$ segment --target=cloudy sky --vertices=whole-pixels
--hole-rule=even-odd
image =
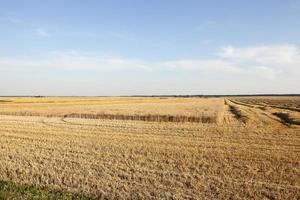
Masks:
[[[251,1],[231,0],[226,1],[212,0],[208,1],[194,0],[47,0],[42,1],[36,0],[0,0],[0,95],[95,95],[180,94],[230,94],[273,93],[300,93],[300,0],[255,0]]]

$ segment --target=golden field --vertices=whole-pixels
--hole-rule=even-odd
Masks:
[[[0,105],[6,105],[1,107],[1,112],[27,112],[43,114],[51,114],[55,115],[59,114],[63,115],[73,113],[89,113],[93,114],[97,113],[116,114],[149,114],[172,115],[183,115],[196,116],[207,115],[211,116],[216,115],[224,103],[217,98],[213,98],[208,101],[206,99],[194,98],[169,98],[147,97],[93,97],[74,97],[70,98],[64,97],[57,97],[37,98],[31,97],[33,98],[2,98],[0,101]]]
[[[38,188],[48,188],[72,194],[81,194],[89,198],[118,199],[300,199],[300,140],[299,113],[292,104],[287,104],[285,99],[281,108],[265,102],[261,105],[258,97],[236,98],[169,98],[147,97],[78,97],[13,98],[8,97],[0,99],[0,180],[22,185],[31,185]],[[193,122],[186,120],[178,122],[173,120],[176,116],[181,119],[202,118],[204,116],[212,120]],[[300,97],[293,97],[290,101],[300,100]],[[168,116],[165,121],[160,120],[163,116]],[[110,116],[124,116],[114,118]]]

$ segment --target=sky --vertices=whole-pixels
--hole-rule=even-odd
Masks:
[[[300,0],[229,0],[225,1],[213,0],[93,0],[28,0],[24,1],[14,0],[0,0],[0,95],[85,96],[154,95],[182,94],[268,94],[300,93]]]

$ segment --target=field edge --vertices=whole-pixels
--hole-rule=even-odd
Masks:
[[[93,199],[90,197],[88,197],[81,194],[75,194],[68,192],[60,190],[56,190],[49,187],[38,187],[33,185],[25,184],[19,184],[7,181],[1,180],[0,181],[0,200],[11,199],[47,199],[74,200],[84,200]]]

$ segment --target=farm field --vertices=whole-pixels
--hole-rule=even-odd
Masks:
[[[71,198],[134,199],[300,199],[300,113],[297,108],[300,97],[192,98],[124,97],[62,97],[28,98],[6,97],[0,99],[0,182],[0,198],[23,199]]]
[[[0,114],[11,115],[61,117],[90,118],[119,119],[131,119],[151,121],[174,121],[182,119],[181,121],[202,121],[210,121],[217,122],[222,111],[223,102],[216,98],[209,101],[204,99],[186,98],[176,99],[178,98],[142,98],[138,97],[134,98],[121,97],[91,98],[84,97],[78,98],[64,98],[51,97],[47,98],[12,98],[0,100],[1,109]],[[168,119],[172,117],[174,119]]]
[[[292,108],[296,110],[300,110],[300,97],[298,96],[292,96],[294,97],[288,96],[280,96],[282,97],[274,96],[262,96],[260,97],[244,97],[236,98],[237,100],[241,102],[259,105],[271,106],[285,108]]]

